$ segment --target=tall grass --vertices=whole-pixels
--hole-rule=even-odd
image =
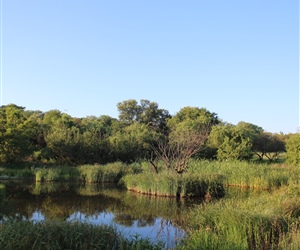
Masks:
[[[56,181],[79,181],[88,183],[117,182],[121,179],[121,177],[128,173],[134,173],[140,170],[136,165],[131,165],[129,166],[125,164],[120,162],[115,162],[117,163],[112,163],[104,165],[84,165],[76,167],[60,167],[44,168],[37,170],[36,175],[36,181],[45,181],[49,182]]]
[[[282,187],[272,192],[262,192],[258,193],[254,192],[247,198],[242,198],[234,197],[193,208],[184,219],[190,229],[189,235],[182,243],[179,249],[275,249],[299,249],[300,237],[299,223],[298,219],[300,215],[300,201],[298,197],[293,194],[289,194],[289,187]]]
[[[37,182],[44,181],[48,182],[57,181],[74,181],[79,180],[80,176],[80,173],[77,168],[69,167],[54,167],[52,168],[44,168],[37,170],[36,175],[36,180]]]
[[[129,190],[135,191],[140,193],[161,196],[169,196],[174,197],[178,196],[183,197],[203,197],[208,193],[213,196],[224,196],[224,189],[222,181],[223,176],[216,174],[208,174],[204,175],[200,174],[188,174],[190,173],[180,175],[171,171],[163,171],[158,174],[154,173],[150,171],[144,171],[143,173],[127,175],[123,177],[121,181],[126,187]]]
[[[6,222],[0,225],[0,249],[10,249],[14,250],[23,249],[78,249],[119,249],[123,250],[146,249],[162,249],[162,244],[151,244],[149,240],[136,238],[126,239],[112,227],[103,225],[100,226],[83,223],[53,222],[39,222],[20,221],[16,222]]]
[[[195,173],[211,174],[212,173],[220,174],[224,176],[224,183],[227,185],[231,185],[243,187],[264,189],[268,189],[277,188],[283,186],[288,185],[291,178],[298,179],[300,178],[300,169],[294,167],[274,165],[250,162],[234,161],[215,161],[195,160],[190,163],[189,171]]]
[[[7,168],[0,168],[0,179],[25,179],[34,179],[35,174],[33,170],[29,169],[25,169]]]
[[[2,184],[0,184],[0,203],[1,205],[1,201],[4,199],[5,195],[5,186]]]

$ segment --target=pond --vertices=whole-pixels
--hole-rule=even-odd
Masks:
[[[201,200],[187,200],[182,199],[157,197],[138,194],[118,188],[116,185],[108,184],[82,184],[50,183],[38,183],[14,181],[2,181],[5,187],[0,209],[0,221],[10,218],[38,221],[49,220],[78,221],[82,221],[95,224],[103,224],[112,225],[126,237],[141,237],[148,238],[153,242],[164,241],[166,248],[173,248],[176,244],[185,234],[181,221],[181,217],[187,208],[195,204],[199,204]]]

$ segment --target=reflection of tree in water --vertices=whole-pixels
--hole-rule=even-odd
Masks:
[[[33,183],[25,188],[19,186],[12,186],[5,195],[9,198],[8,202],[9,207],[6,211],[5,215],[15,218],[16,216],[29,219],[36,213],[41,214],[46,219],[65,220],[78,216],[76,219],[88,221],[89,220],[95,220],[102,213],[110,213],[114,214],[114,222],[129,227],[131,227],[135,222],[137,227],[155,226],[155,222],[157,218],[162,218],[162,220],[168,222],[172,221],[173,225],[181,226],[181,219],[187,207],[186,200],[141,195],[112,187],[108,188],[95,185],[84,185],[78,184],[70,186],[60,183],[38,183],[40,184]],[[0,210],[4,211],[2,205]]]
[[[137,224],[138,227],[153,226],[155,225],[156,218],[154,217],[148,216],[147,218],[146,216],[143,218],[138,219]]]
[[[76,211],[76,209],[70,209],[70,207],[64,206],[59,205],[55,200],[55,198],[49,196],[43,201],[42,208],[42,212],[45,218],[45,219],[56,220],[61,220],[66,221],[70,216],[70,215]]]
[[[116,223],[124,226],[129,227],[133,226],[134,222],[134,218],[129,214],[121,213],[115,213],[114,222],[116,222]]]

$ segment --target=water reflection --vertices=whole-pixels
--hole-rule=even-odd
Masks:
[[[0,211],[1,219],[12,218],[18,218],[38,221],[49,220],[54,220],[71,221],[78,220],[96,224],[107,224],[115,227],[124,234],[125,237],[135,237],[139,235],[142,237],[147,237],[155,242],[159,240],[166,242],[166,247],[173,247],[177,239],[181,239],[185,234],[180,223],[182,214],[192,203],[186,200],[177,200],[173,198],[165,198],[141,195],[126,191],[118,188],[114,185],[88,185],[84,184],[46,183],[2,182],[5,184],[5,191],[1,203]]]

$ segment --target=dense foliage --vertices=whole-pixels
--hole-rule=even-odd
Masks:
[[[299,166],[300,166],[300,134],[294,134],[296,135],[292,135],[287,139],[286,143],[287,153],[287,162],[292,165]]]
[[[167,110],[159,108],[157,103],[142,99],[139,104],[136,100],[127,100],[117,104],[119,119],[104,115],[99,117],[91,116],[83,118],[76,118],[57,110],[52,110],[45,112],[27,110],[23,107],[12,104],[1,106],[0,111],[0,162],[11,164],[18,162],[28,162],[49,163],[69,165],[86,164],[103,164],[116,161],[133,162],[142,159],[154,160],[163,153],[158,150],[159,146],[163,146],[163,150],[169,149],[175,158],[175,164],[168,154],[170,165],[174,165],[178,172],[185,170],[189,157],[208,158],[217,158],[221,160],[248,160],[255,157],[261,160],[266,159],[273,161],[277,159],[280,152],[284,152],[286,135],[268,133],[258,126],[245,122],[241,122],[236,125],[228,124],[220,121],[216,113],[211,112],[204,108],[185,107],[172,117]],[[293,146],[288,146],[290,162],[296,162],[291,155],[298,155]],[[291,137],[288,145],[294,144]],[[295,140],[299,140],[296,135]]]

